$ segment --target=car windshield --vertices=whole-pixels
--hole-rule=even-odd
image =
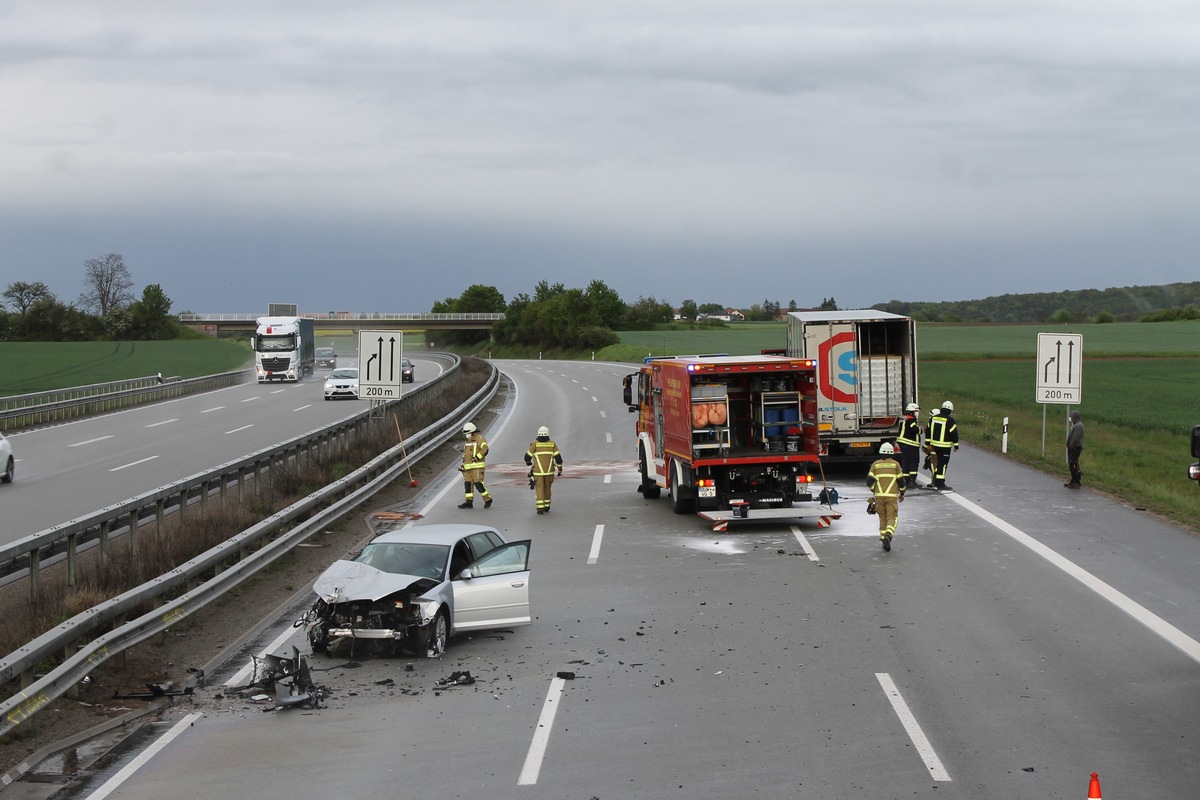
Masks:
[[[370,543],[355,560],[384,572],[395,574],[411,575],[443,580],[449,549],[446,545],[408,543]]]
[[[335,351],[331,348],[318,348],[316,352],[318,356],[323,357],[330,357],[335,355]]]
[[[330,374],[330,378],[334,378],[351,379],[359,377],[357,368],[341,368],[333,370]]]

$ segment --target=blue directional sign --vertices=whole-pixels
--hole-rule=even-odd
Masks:
[[[399,398],[401,394],[403,343],[403,334],[399,331],[370,331],[359,331],[358,342],[359,381],[358,399],[390,400]]]
[[[1081,404],[1083,347],[1081,334],[1061,333],[1039,333],[1037,349],[1037,376],[1036,403]]]

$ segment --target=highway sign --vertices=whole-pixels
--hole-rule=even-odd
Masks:
[[[358,337],[359,382],[358,399],[387,400],[399,398],[401,394],[402,373],[403,335],[401,331],[375,331],[361,330]]]
[[[1083,357],[1082,335],[1066,333],[1039,333],[1037,348],[1037,376],[1036,403],[1081,404],[1082,361]]]

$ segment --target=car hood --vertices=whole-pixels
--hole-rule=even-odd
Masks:
[[[375,601],[399,592],[404,592],[411,596],[418,596],[438,585],[438,581],[428,578],[383,572],[373,567],[358,562],[338,560],[316,579],[313,588],[320,598],[330,605],[359,600]]]

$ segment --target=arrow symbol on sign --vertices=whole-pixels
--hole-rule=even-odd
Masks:
[[[1068,373],[1067,384],[1073,384],[1072,375],[1073,377],[1073,353],[1074,341],[1070,341],[1067,346],[1069,351],[1068,358]]]
[[[1056,355],[1055,359],[1056,363],[1056,375],[1055,384],[1061,384],[1061,355],[1062,343],[1060,339],[1056,344]]]
[[[1055,363],[1056,358],[1051,356],[1044,366],[1043,373],[1043,383],[1049,383],[1048,375],[1048,371],[1051,365]]]
[[[389,358],[390,373],[389,371],[389,382],[395,383],[395,368],[396,364],[395,353],[395,347],[396,341],[395,337],[391,337],[389,340],[390,347]]]

